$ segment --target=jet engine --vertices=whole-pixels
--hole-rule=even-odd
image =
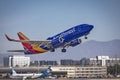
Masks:
[[[74,47],[78,45],[82,42],[81,39],[73,39],[75,40],[71,41],[70,46]]]

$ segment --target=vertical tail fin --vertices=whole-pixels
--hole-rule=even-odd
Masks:
[[[19,39],[22,40],[29,40],[29,38],[25,36],[22,32],[18,32]]]
[[[15,68],[11,68],[12,74],[13,76],[13,74],[17,74],[15,70],[13,69]]]
[[[46,70],[42,72],[44,75],[45,76],[47,76],[52,70],[50,65]]]
[[[28,40],[30,39],[23,34],[24,33],[19,32],[18,31],[18,36],[20,40]],[[22,42],[23,47],[26,49],[26,48],[29,49],[32,47],[30,43],[24,42]]]
[[[43,78],[47,77],[51,71],[51,67],[50,65],[47,69],[41,72],[43,74],[39,77]]]
[[[52,70],[50,65],[47,70],[47,71],[49,74]]]

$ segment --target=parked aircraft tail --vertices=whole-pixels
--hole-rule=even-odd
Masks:
[[[12,75],[17,74],[15,70],[13,69],[15,68],[11,68]]]
[[[52,71],[51,66],[49,66],[46,70],[41,72],[41,73],[44,74],[39,77],[44,78],[48,76],[51,71]]]

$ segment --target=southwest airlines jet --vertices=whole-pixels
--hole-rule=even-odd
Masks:
[[[93,28],[94,27],[93,25],[85,24],[82,24],[75,26],[71,28],[56,35],[51,37],[48,37],[45,41],[29,40],[30,39],[23,34],[24,33],[18,32],[18,36],[20,40],[18,40],[12,39],[5,34],[6,38],[10,41],[19,42],[21,42],[24,48],[24,50],[9,50],[9,52],[24,52],[26,54],[36,54],[43,53],[49,51],[54,52],[56,48],[62,48],[61,50],[62,52],[66,52],[66,48],[70,46],[74,47],[75,46],[79,45],[82,41],[81,41],[80,37],[84,36],[86,40],[87,38],[87,36]]]

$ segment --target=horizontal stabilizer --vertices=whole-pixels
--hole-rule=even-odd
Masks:
[[[7,50],[7,52],[25,52],[25,50]]]

